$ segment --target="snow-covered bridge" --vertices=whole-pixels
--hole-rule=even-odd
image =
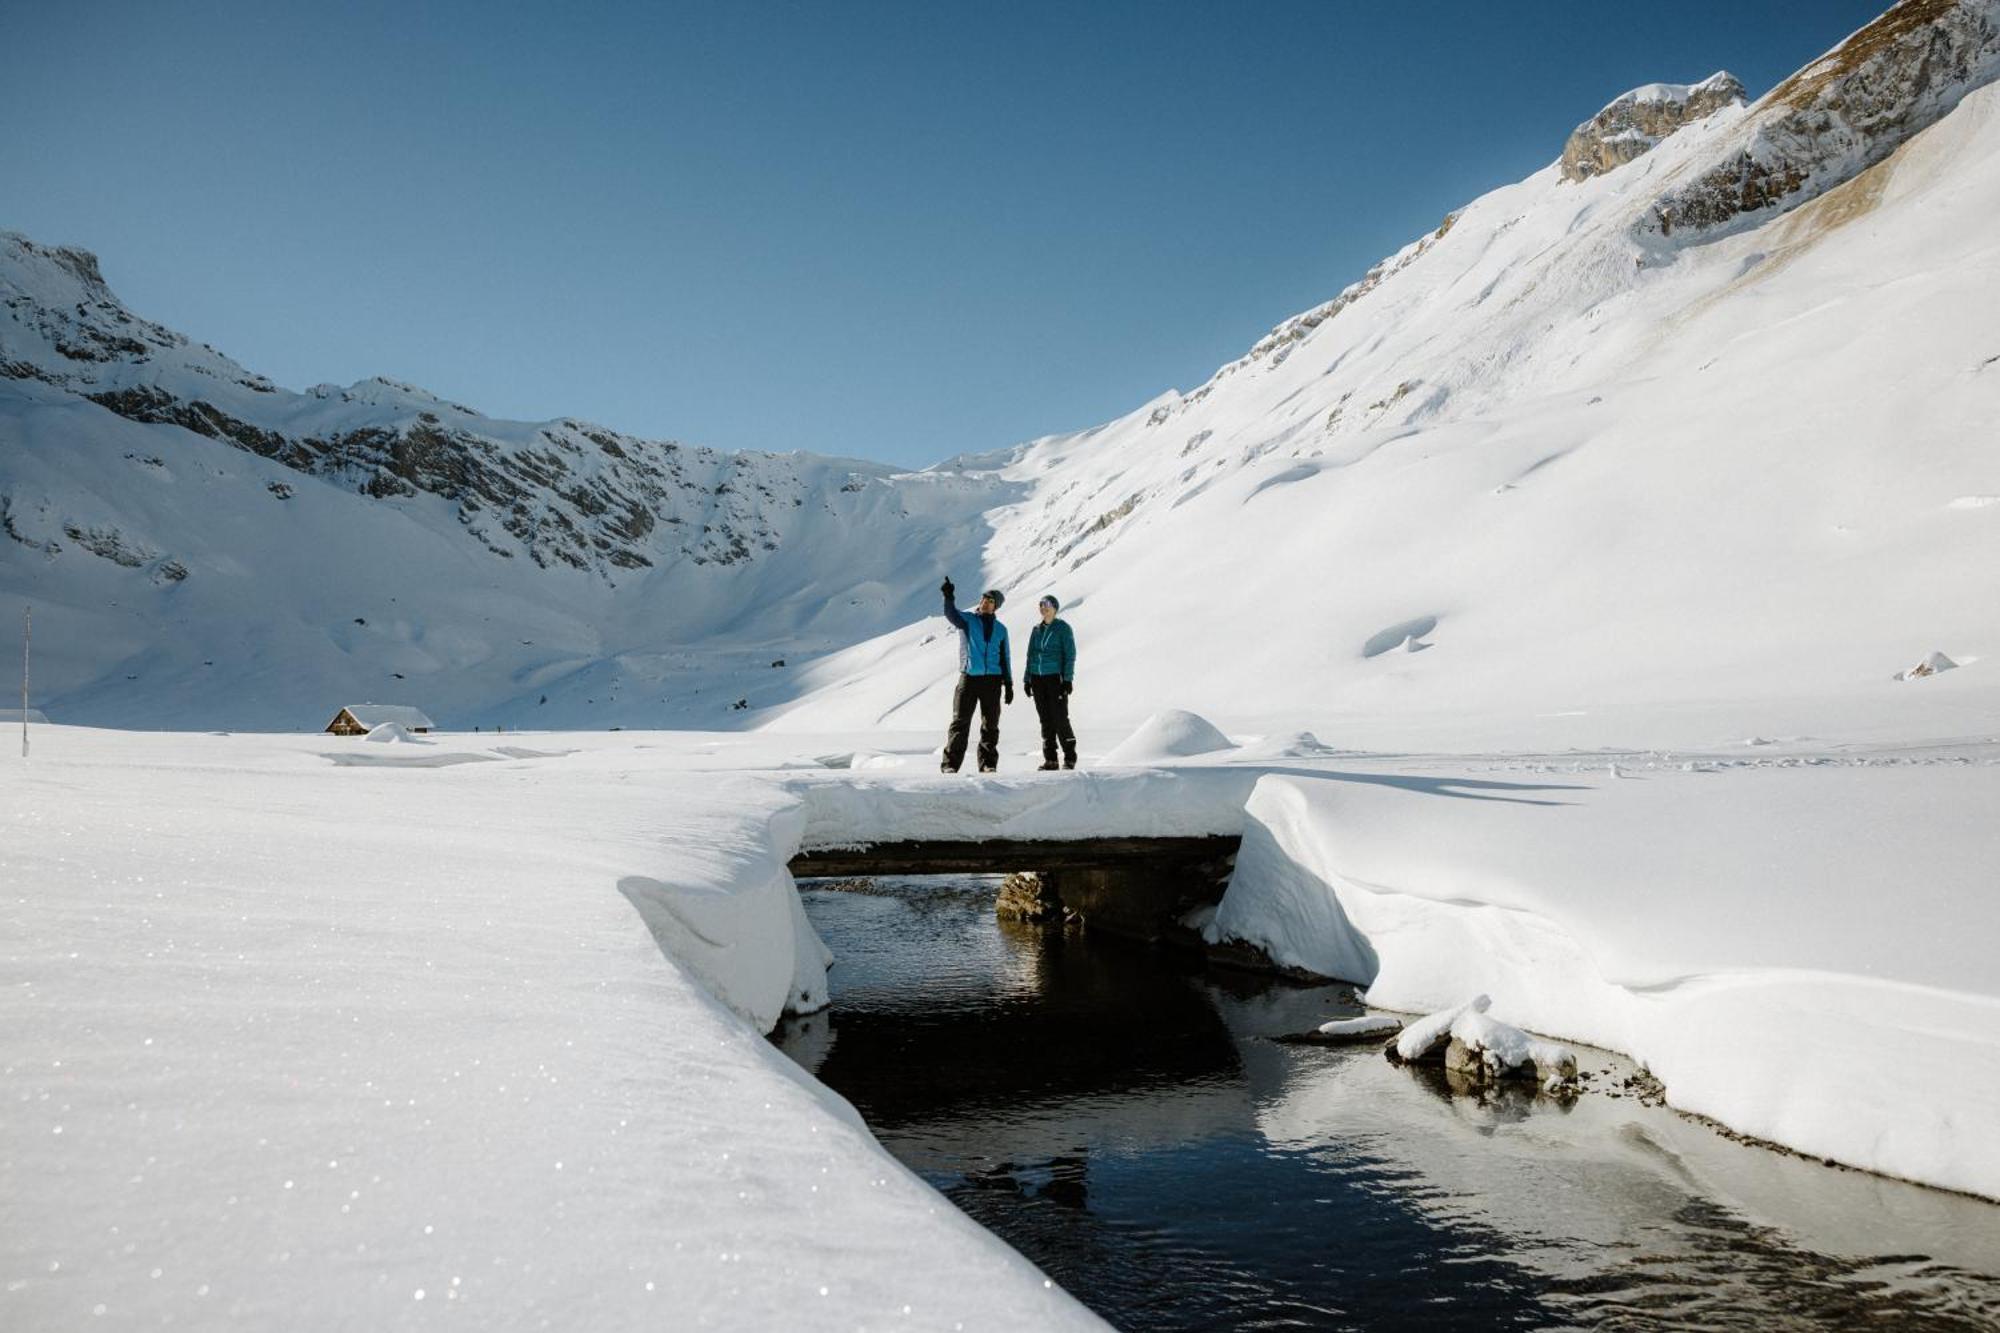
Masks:
[[[1247,796],[1258,775],[1254,769],[1134,769],[1062,776],[814,781],[797,784],[807,811],[806,827],[788,867],[795,878],[1028,872],[1038,876],[1041,905],[1075,912],[1100,929],[1154,940],[1170,933],[1187,911],[1219,902],[1240,844]]]

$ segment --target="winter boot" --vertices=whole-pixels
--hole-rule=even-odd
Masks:
[[[1055,771],[1060,767],[1054,758],[1045,759],[1038,767],[1038,771]]]

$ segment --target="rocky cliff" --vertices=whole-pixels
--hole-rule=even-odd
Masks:
[[[1855,176],[1954,108],[1968,93],[2000,76],[2000,0],[1903,0],[1827,54],[1785,80],[1753,106],[1734,138],[1693,176],[1659,195],[1646,224],[1662,236],[1681,231],[1711,232],[1796,206]]]
[[[1718,72],[1696,84],[1650,84],[1620,96],[1574,130],[1566,141],[1560,160],[1563,180],[1577,182],[1612,170],[1643,155],[1680,128],[1746,98],[1742,84],[1728,72]]]

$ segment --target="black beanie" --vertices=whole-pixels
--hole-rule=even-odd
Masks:
[[[1003,593],[996,589],[988,589],[981,596],[990,599],[994,602],[996,609],[1003,605],[1005,598]]]

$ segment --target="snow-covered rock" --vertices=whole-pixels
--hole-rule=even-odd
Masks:
[[[1561,1044],[1539,1039],[1482,1011],[1470,1010],[1457,1014],[1449,1028],[1444,1063],[1447,1070],[1481,1083],[1511,1078],[1533,1078],[1546,1092],[1575,1087],[1577,1080],[1576,1053]]]
[[[1483,1014],[1490,1008],[1491,998],[1481,993],[1460,1004],[1431,1013],[1407,1025],[1388,1049],[1396,1061],[1407,1063],[1434,1063],[1442,1060],[1454,1024],[1467,1014]]]
[[[1695,84],[1649,84],[1623,94],[1575,129],[1563,147],[1561,162],[1563,180],[1575,182],[1612,170],[1639,157],[1686,124],[1703,119],[1720,108],[1744,101],[1746,94],[1741,82],[1725,71],[1720,71]]]
[[[1936,675],[1945,671],[1956,669],[1960,665],[1941,651],[1933,651],[1920,661],[1897,675],[1895,679],[1903,681],[1919,679]]]

